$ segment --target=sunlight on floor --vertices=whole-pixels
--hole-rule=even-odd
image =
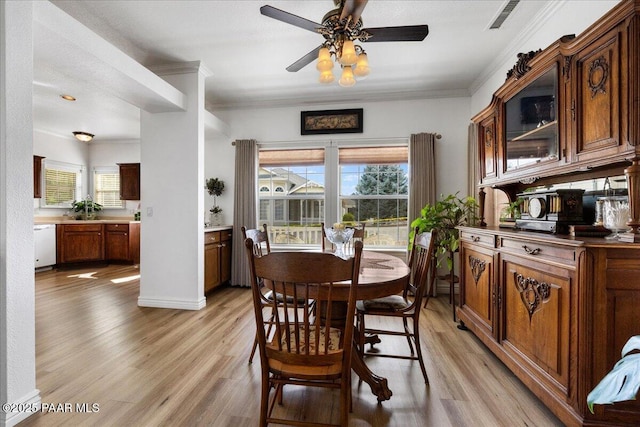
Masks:
[[[140,277],[139,273],[138,275],[135,275],[111,280],[112,283],[118,284],[127,282],[139,279]]]
[[[67,277],[71,278],[75,277],[80,278],[93,279],[97,279],[97,277],[94,277],[92,276],[98,272],[93,271],[95,272],[77,274],[68,276]]]

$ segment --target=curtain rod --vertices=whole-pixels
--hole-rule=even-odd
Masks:
[[[386,140],[390,141],[397,140],[407,140],[407,137],[392,137],[390,138],[368,138],[357,140],[347,140],[350,142],[356,142],[360,141],[364,142],[371,141],[382,141]],[[287,141],[270,141],[267,143],[298,143],[304,141],[298,140],[291,140]],[[438,133],[435,133],[435,139],[442,139],[442,135]],[[231,142],[232,147],[236,145],[235,140]]]

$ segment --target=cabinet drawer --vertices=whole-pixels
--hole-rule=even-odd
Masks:
[[[232,238],[232,230],[225,230],[220,232],[220,237],[222,241],[230,241]]]
[[[495,248],[495,235],[491,234],[477,233],[461,230],[460,233],[460,237],[461,241],[477,244],[477,245],[491,248]]]
[[[528,255],[543,260],[548,260],[570,265],[576,264],[576,252],[574,248],[546,244],[535,241],[530,241],[526,239],[521,239],[501,237],[499,240],[499,247],[504,250],[508,251],[517,255]]]
[[[128,224],[106,224],[106,231],[111,232],[109,231],[124,232],[128,232],[128,228],[129,228]]]
[[[82,224],[74,225],[64,224],[63,229],[65,233],[74,232],[102,232],[102,224]]]
[[[205,235],[205,244],[207,244],[216,243],[221,241],[221,232],[217,231],[215,232],[206,232]]]

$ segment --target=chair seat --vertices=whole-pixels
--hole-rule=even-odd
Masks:
[[[357,301],[356,307],[358,311],[392,311],[401,310],[407,308],[410,304],[400,295],[393,295],[385,297],[369,300],[363,300]]]
[[[322,326],[319,328],[315,327],[318,325],[311,325],[309,332],[309,351],[312,355],[316,350],[316,333],[317,329],[320,329],[319,345],[318,352],[322,355],[325,351],[326,328]],[[327,352],[340,351],[339,343],[341,338],[341,331],[337,328],[329,328],[329,338]],[[302,348],[306,347],[306,326],[302,324],[299,324],[297,333],[299,342],[297,347]],[[296,337],[296,329],[292,326],[290,327],[289,333],[292,346],[297,342]],[[286,348],[287,342],[286,333],[281,335],[281,345]],[[271,342],[267,345],[273,348],[277,348],[277,343]],[[284,324],[280,327],[284,328]]]
[[[265,292],[264,295],[265,298],[270,301],[273,301],[273,292],[269,290],[269,291]],[[284,300],[282,294],[278,293],[276,293],[276,301],[283,304]],[[287,296],[287,303],[292,303],[293,301],[293,297],[289,296]],[[298,303],[304,302],[305,298],[298,298]]]

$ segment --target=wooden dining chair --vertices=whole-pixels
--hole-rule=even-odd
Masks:
[[[345,245],[344,249],[345,253],[350,254],[354,252],[354,243],[357,241],[362,241],[364,244],[365,231],[366,223],[362,223],[356,225],[350,228],[354,228],[354,233],[352,237],[349,242]],[[325,228],[325,224],[321,222],[322,236],[322,251],[334,250],[333,244],[327,239]]]
[[[421,304],[429,278],[429,271],[432,265],[432,255],[434,248],[434,236],[431,231],[415,234],[409,261],[412,271],[402,295],[396,295],[370,300],[357,301],[356,326],[358,349],[361,356],[374,356],[418,360],[425,382],[429,384],[421,350],[419,332],[419,319],[421,311]],[[367,341],[372,345],[380,341],[371,338],[381,335],[405,336],[409,345],[410,355],[382,353],[366,351],[365,346]],[[365,324],[365,316],[375,316],[401,318],[403,323],[403,330],[393,329],[367,328]]]
[[[347,426],[351,400],[350,378],[356,296],[362,247],[362,243],[357,243],[354,257],[346,260],[327,253],[299,252],[274,252],[261,256],[256,256],[253,251],[253,241],[246,238],[245,245],[251,272],[254,308],[258,339],[262,378],[260,413],[260,427],[273,423],[296,425],[334,425]],[[303,386],[340,389],[339,405],[340,411],[339,424],[331,424],[328,419],[315,422],[277,418],[273,413],[275,403],[284,404],[283,386],[289,384]],[[273,322],[264,317],[264,306],[260,291],[263,285],[272,292],[282,294],[285,302],[281,305],[272,299],[271,306],[275,317]],[[346,306],[346,311],[337,316],[337,308]],[[312,310],[310,305],[314,300],[317,310]]]
[[[252,250],[255,256],[262,256],[271,252],[267,226],[267,224],[263,224],[263,229],[247,229],[242,225],[241,230],[244,242],[248,238],[252,239],[253,245]],[[270,300],[273,299],[272,293],[261,286],[261,290],[260,295],[263,307],[268,308],[270,305]],[[256,335],[249,358],[249,363],[252,363],[253,358],[258,345],[257,333]]]

